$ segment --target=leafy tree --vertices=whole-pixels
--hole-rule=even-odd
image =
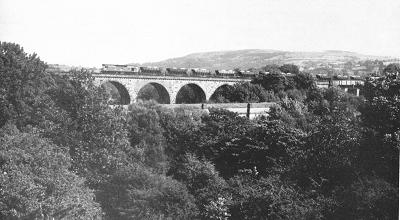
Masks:
[[[299,185],[311,189],[319,190],[322,192],[330,192],[334,187],[343,186],[347,186],[353,182],[357,177],[357,159],[359,154],[360,142],[362,135],[358,125],[349,120],[344,114],[337,114],[328,118],[324,118],[313,130],[311,134],[305,138],[305,142],[297,156],[296,162],[294,163],[292,176],[298,181]]]
[[[323,219],[323,203],[320,198],[313,198],[305,195],[300,192],[294,187],[283,182],[276,176],[270,176],[265,178],[255,179],[249,176],[241,175],[242,176],[237,176],[229,180],[232,192],[233,203],[230,207],[231,219]]]
[[[319,121],[321,119],[308,111],[308,106],[299,100],[291,99],[283,99],[275,105],[270,108],[269,117],[270,120],[275,120],[283,122],[286,126],[296,128],[301,130],[307,132],[311,131]]]
[[[267,65],[262,68],[262,71],[266,72],[264,73],[275,74],[281,74],[281,71],[279,66],[275,64],[269,64]]]
[[[165,139],[163,136],[163,131],[160,123],[160,119],[157,111],[154,109],[138,104],[140,105],[130,105],[128,111],[126,118],[127,122],[127,129],[129,133],[130,144],[132,148],[134,148],[136,152],[139,152],[140,156],[138,159],[149,167],[153,167],[161,172],[165,172],[166,166],[166,156],[164,152],[165,143]]]
[[[273,93],[274,92],[267,91],[261,86],[257,84],[253,84],[248,82],[244,83],[239,83],[232,86],[223,87],[217,90],[210,99],[215,102],[229,102],[234,103],[259,102],[274,101],[278,99]]]
[[[373,178],[364,178],[355,182],[349,187],[337,195],[337,200],[340,201],[332,217],[338,219],[398,219],[398,189],[382,179],[371,177]]]
[[[182,184],[168,177],[150,172],[149,170],[139,164],[133,165],[125,168],[118,171],[112,176],[111,180],[103,185],[103,189],[99,195],[99,200],[103,201],[102,206],[106,213],[106,218],[111,219],[190,219],[197,215],[197,211],[193,196],[188,193],[186,187]]]
[[[266,74],[262,74],[258,75],[253,79],[252,83],[261,85],[263,87],[267,90],[271,90],[277,93],[281,91],[284,91],[292,89],[306,90],[315,89],[316,85],[314,80],[311,74],[307,73],[299,72],[298,67],[292,64],[286,64],[280,67],[279,66],[279,71],[274,71],[274,68],[267,68],[271,70]],[[292,75],[285,75],[280,73],[292,73]]]
[[[293,75],[295,86],[295,88],[302,90],[311,90],[316,88],[316,84],[314,79],[312,75],[308,73],[300,72],[302,73],[299,73],[294,76]]]
[[[98,184],[106,180],[118,168],[126,165],[137,153],[130,147],[126,125],[126,117],[124,112],[120,108],[111,109],[108,105],[108,98],[102,88],[95,87],[89,72],[83,70],[71,72],[69,79],[59,79],[58,83],[60,86],[53,91],[54,99],[57,104],[68,116],[59,127],[46,134],[59,146],[68,149],[73,160],[72,169],[80,175],[86,177],[91,187],[96,188]]]
[[[39,125],[48,119],[53,120],[57,119],[55,111],[56,111],[52,101],[46,92],[50,88],[54,87],[54,82],[51,76],[45,72],[46,64],[35,54],[28,54],[24,52],[23,48],[17,44],[4,42],[0,42],[0,123],[0,127],[4,125],[7,121],[13,121],[20,128],[27,125]]]
[[[363,166],[367,168],[369,172],[373,172],[384,178],[391,183],[397,185],[398,183],[398,173],[400,137],[400,77],[395,75],[386,75],[388,76],[366,83],[364,87],[366,101],[364,103],[360,108],[362,122],[368,129],[365,133],[362,155]]]
[[[366,101],[364,107],[363,105],[361,109],[362,115],[363,120],[367,126],[373,128],[382,135],[389,134],[393,134],[400,130],[400,76],[394,79],[391,75],[386,77],[382,78],[369,82],[367,82],[364,89]]]
[[[261,74],[255,77],[252,81],[253,84],[258,84],[265,88],[263,89],[274,91],[272,92],[278,93],[279,91],[283,91],[288,89],[292,89],[295,86],[293,81],[288,79],[287,77],[279,73],[271,73],[267,74]]]
[[[202,123],[201,118],[205,113],[200,110],[191,109],[186,107],[180,107],[182,108],[169,109],[161,108],[157,110],[160,118],[160,123],[163,129],[163,136],[166,140],[165,151],[166,156],[167,154],[167,159],[170,165],[168,173],[175,173],[174,169],[177,164],[183,163],[186,154],[197,152],[199,144],[202,142],[200,132],[200,128]]]
[[[344,114],[353,120],[355,120],[356,115],[358,115],[358,109],[362,102],[360,97],[357,97],[351,94],[347,93],[342,90],[337,88],[332,87],[327,89],[322,89],[312,90],[308,92],[308,97],[305,101],[308,107],[309,111],[318,116],[329,117],[337,113]]]
[[[247,118],[241,117],[236,113],[221,109],[210,109],[209,115],[205,115],[202,119],[203,123],[199,130],[200,134],[199,140],[201,141],[194,150],[195,154],[200,157],[204,157],[212,161],[212,162],[216,162],[218,157],[220,156],[220,151],[223,150],[227,143],[231,141],[236,138],[245,136],[247,130],[251,127],[253,123],[249,120]],[[227,173],[223,172],[222,168],[218,166],[220,165],[224,167],[227,165],[229,166],[229,162],[219,159],[220,164],[216,163],[217,170],[219,170],[224,177]],[[229,170],[232,168],[230,166]]]
[[[291,89],[289,91],[288,89],[285,93],[284,99],[289,99],[301,101],[305,100],[307,98],[306,93],[306,91],[305,90]]]
[[[394,74],[398,73],[396,74],[400,73],[400,65],[395,63],[392,63],[388,65],[383,69],[383,73],[386,74]]]
[[[186,153],[184,163],[179,164],[172,176],[176,179],[185,184],[189,191],[194,197],[196,199],[196,203],[199,210],[199,219],[226,219],[229,215],[228,210],[228,206],[230,199],[227,193],[226,194],[227,186],[225,180],[221,178],[211,162],[200,160],[196,157]]]
[[[253,169],[257,169],[258,175],[261,176],[267,176],[273,174],[285,174],[293,164],[294,159],[300,153],[300,147],[303,143],[302,140],[305,134],[300,130],[286,125],[278,121],[259,120],[256,126],[250,129],[246,136],[253,140],[252,144],[242,146],[244,149],[240,155],[242,163],[247,164],[247,169],[253,166]]]
[[[40,137],[33,131],[26,133],[22,133],[13,125],[7,125],[0,130],[0,218],[5,219],[23,219],[46,218],[69,219],[93,219],[102,215],[99,206],[94,200],[94,193],[84,185],[84,179],[77,176],[69,170],[71,164],[71,160],[67,150],[57,147],[48,140]]]
[[[270,92],[266,91],[262,86],[255,84],[250,83],[246,82],[248,83],[236,84],[234,86],[234,90],[232,95],[231,96],[230,100],[235,100],[232,102],[241,102],[239,103],[248,102],[262,102],[271,101],[271,96]]]
[[[256,169],[259,175],[268,175],[272,173],[282,173],[290,163],[292,155],[297,151],[296,148],[301,142],[302,132],[297,130],[287,127],[275,122],[261,121],[255,122],[228,112],[220,110],[212,110],[209,116],[204,118],[204,124],[201,130],[202,141],[197,149],[197,155],[203,156],[215,163],[217,169],[221,174],[225,178],[233,176],[245,169]]]
[[[293,64],[285,64],[281,66],[280,65],[279,69],[282,73],[286,73],[299,74],[300,71],[299,70],[298,66],[297,66]]]

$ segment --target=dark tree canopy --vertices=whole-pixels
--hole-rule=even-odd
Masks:
[[[362,109],[362,116],[367,126],[374,128],[377,131],[382,134],[393,134],[400,130],[400,125],[400,75],[396,76],[388,75],[388,76],[372,81],[367,82],[364,89],[365,93],[366,102]]]
[[[252,81],[253,84],[258,84],[260,85],[267,90],[272,91],[276,93],[289,89],[294,88],[294,84],[292,80],[285,76],[279,73],[271,73],[267,74],[262,74],[255,77]]]
[[[51,76],[45,72],[47,65],[35,54],[29,54],[25,53],[22,47],[14,43],[0,42],[0,126],[4,125],[7,121],[12,120],[20,127],[29,124],[37,125],[45,117],[52,117],[49,115],[53,108],[52,103],[49,97],[46,93],[47,89],[54,87],[54,82]]]
[[[278,65],[274,64],[270,64],[268,65],[267,65],[263,67],[262,66],[262,71],[264,71],[265,73],[276,74],[282,73],[281,72],[280,67]]]
[[[241,103],[266,102],[273,101],[277,100],[273,93],[266,90],[260,85],[247,82],[245,83],[239,83],[232,86],[227,86],[221,87],[215,91],[215,93],[211,96],[210,100],[211,102],[222,103],[226,102],[233,103]]]
[[[393,63],[388,65],[383,69],[383,73],[386,74],[391,74],[400,73],[400,64]]]
[[[297,66],[293,64],[285,64],[279,67],[279,68],[282,73],[287,73],[298,74],[300,72],[298,66]]]
[[[26,133],[21,133],[14,125],[8,124],[0,130],[0,207],[0,219],[24,219],[47,218],[54,217],[60,219],[91,219],[101,216],[101,210],[98,203],[94,201],[94,192],[84,185],[84,179],[76,175],[70,170],[71,160],[66,150],[60,149],[49,141],[41,137],[33,131]]]

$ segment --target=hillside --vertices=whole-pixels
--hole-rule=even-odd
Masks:
[[[129,63],[130,65],[141,66],[175,67],[182,68],[202,68],[214,70],[217,69],[232,69],[236,68],[245,69],[255,68],[258,69],[268,64],[275,64],[279,65],[292,63],[299,66],[301,71],[307,71],[314,74],[324,74],[333,75],[337,74],[360,75],[366,75],[379,72],[386,65],[393,62],[399,63],[399,59],[391,57],[365,55],[353,52],[333,50],[318,52],[294,52],[274,50],[247,49],[247,50],[224,51],[214,52],[193,53],[182,57],[173,58],[158,62],[136,63]],[[48,72],[66,72],[72,69],[78,69],[85,68],[96,72],[101,70],[98,68],[91,68],[79,67],[57,64],[49,64]]]
[[[345,68],[345,64],[348,66],[360,67],[359,63],[368,60],[390,61],[395,59],[388,57],[365,55],[353,52],[332,50],[319,52],[296,52],[273,50],[247,49],[249,50],[222,51],[216,52],[193,53],[182,57],[168,59],[163,61],[146,63],[140,64],[146,66],[173,67],[219,69],[229,69],[240,68],[242,69],[257,68],[264,66],[267,64],[276,64],[280,65],[286,63],[296,64],[303,69],[308,70],[312,70],[318,68],[330,68],[339,70]]]

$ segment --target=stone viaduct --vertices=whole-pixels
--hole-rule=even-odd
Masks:
[[[118,74],[99,73],[93,74],[94,78],[94,83],[99,86],[108,82],[114,85],[117,89],[121,97],[121,104],[126,105],[136,102],[138,95],[142,88],[149,84],[156,88],[158,93],[164,97],[164,104],[175,104],[177,100],[177,96],[181,92],[183,87],[187,86],[193,89],[197,96],[201,97],[201,102],[205,102],[209,100],[213,93],[219,88],[223,86],[230,86],[236,83],[250,81],[250,79],[242,78],[223,78],[209,77],[175,76],[140,75],[128,75]]]

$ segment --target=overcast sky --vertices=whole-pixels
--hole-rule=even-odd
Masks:
[[[195,52],[246,49],[271,49],[297,51],[319,51],[331,49],[353,51],[373,55],[386,55],[400,57],[400,0],[228,0],[114,0],[110,1],[88,0],[0,0],[0,41],[15,42],[23,46],[29,53],[36,52],[46,63],[53,63],[100,67],[102,63],[121,63],[155,61],[184,55]]]

